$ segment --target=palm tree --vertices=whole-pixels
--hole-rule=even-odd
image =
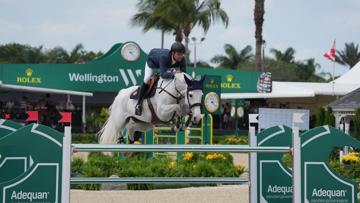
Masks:
[[[310,58],[305,61],[305,63],[301,62],[297,62],[297,74],[301,81],[309,81],[309,79],[313,78],[315,75],[316,70],[320,68],[320,64],[316,63],[314,58]]]
[[[162,12],[162,14],[168,18],[172,24],[174,24],[176,29],[181,29],[185,39],[185,45],[187,52],[187,59],[189,59],[188,45],[189,43],[189,37],[192,29],[197,25],[201,26],[205,33],[209,30],[211,23],[216,20],[221,20],[221,22],[225,24],[227,28],[229,20],[227,15],[225,11],[221,8],[221,4],[220,0],[206,0],[202,1],[196,0],[167,0],[163,1],[159,8]]]
[[[264,71],[264,67],[262,67],[261,52],[261,47],[263,42],[262,33],[262,27],[264,20],[264,18],[263,17],[265,12],[264,7],[264,1],[266,0],[255,0],[254,18],[255,24],[255,37],[256,41],[255,54],[255,59],[256,69],[259,71]]]
[[[340,51],[336,51],[337,53],[335,61],[340,64],[344,65],[348,65],[350,69],[357,63],[360,61],[360,52],[358,48],[358,44],[355,45],[352,41],[351,43],[345,43],[345,49]]]
[[[187,61],[189,58],[189,54],[188,50],[189,38],[191,31],[197,25],[202,27],[205,33],[208,31],[212,22],[220,19],[225,25],[227,28],[229,20],[226,12],[219,6],[221,5],[220,0],[206,0],[202,1],[196,0],[141,0],[140,3],[147,4],[151,5],[151,6],[147,13],[146,18],[138,18],[139,22],[143,24],[144,26],[149,25],[149,29],[160,29],[158,28],[165,29],[167,32],[170,28],[174,32],[175,36],[175,41],[183,42],[182,41],[185,37],[185,45],[187,52]],[[148,21],[156,21],[155,23],[151,23],[147,24]]]
[[[170,32],[175,29],[172,25],[167,18],[159,13],[159,9],[156,8],[159,4],[160,0],[140,0],[138,4],[137,5],[138,9],[138,13],[134,15],[131,19],[131,24],[134,26],[143,26],[143,31],[146,32],[150,30],[151,29],[157,29],[161,31],[161,48],[165,47],[164,46],[164,33],[169,32]],[[179,32],[181,36],[181,30],[177,31]]]
[[[288,63],[293,63],[295,62],[294,59],[295,50],[292,48],[290,47],[286,49],[285,52],[281,52],[280,50],[275,49],[271,49],[270,52],[275,55],[274,56],[276,60],[281,61]]]
[[[219,66],[227,68],[236,69],[237,69],[239,65],[245,62],[249,62],[253,57],[254,55],[250,52],[252,52],[252,48],[249,44],[239,52],[231,45],[229,44],[225,44],[224,47],[224,51],[225,49],[226,56],[222,55],[217,55],[211,59],[211,62],[220,64]]]

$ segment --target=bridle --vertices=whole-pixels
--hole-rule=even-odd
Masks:
[[[184,98],[184,96],[181,92],[181,91],[178,90],[176,86],[176,77],[175,77],[170,81],[169,82],[169,83],[164,86],[166,87],[162,87],[162,85],[164,81],[163,79],[161,82],[161,83],[157,89],[161,89],[160,90],[158,94],[161,94],[163,92],[167,93],[170,96],[176,100],[177,104],[179,104],[180,100]],[[170,92],[165,89],[173,82],[174,82],[174,88],[178,94],[180,96],[176,96]]]
[[[164,80],[161,81],[161,83],[157,89],[160,89],[159,94],[163,92],[167,93],[170,96],[176,100],[177,104],[179,104],[181,100],[185,98],[185,95],[179,90],[178,89],[176,85],[176,77],[174,77],[170,82],[163,87],[162,86]],[[201,102],[194,103],[192,104],[190,103],[189,94],[190,91],[199,89],[200,90],[202,89],[200,88],[192,88],[188,86],[186,92],[187,104],[188,102],[189,110],[190,110],[188,114],[189,116],[189,118],[191,118],[193,114],[192,109],[194,107],[203,105],[201,103]],[[174,89],[176,90],[177,94],[177,95],[172,94],[172,93],[165,89],[173,82],[174,82]]]

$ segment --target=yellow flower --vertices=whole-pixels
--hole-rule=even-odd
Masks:
[[[134,141],[133,145],[134,144],[141,144],[141,142],[139,141]]]
[[[348,163],[346,164],[354,163],[358,163],[360,162],[360,158],[359,153],[353,152],[350,153],[342,157],[341,160],[344,163]]]
[[[171,168],[176,168],[177,164],[176,161],[171,161],[173,162],[170,162],[168,167]]]
[[[213,153],[215,154],[209,154],[206,156],[206,160],[222,159],[226,159],[223,154]]]
[[[235,164],[235,168],[238,173],[243,173],[245,168],[245,166],[241,164],[237,164],[236,166]]]
[[[183,156],[183,160],[187,160],[188,161],[192,159],[193,155],[193,153],[191,152],[185,152]]]

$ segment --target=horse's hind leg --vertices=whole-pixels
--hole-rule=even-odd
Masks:
[[[132,119],[130,119],[126,126],[126,134],[128,138],[130,143],[133,143],[135,140],[135,133],[140,132],[144,132],[152,127],[152,125],[147,123],[136,122]]]

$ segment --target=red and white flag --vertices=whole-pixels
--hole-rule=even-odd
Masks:
[[[333,44],[332,48],[331,48],[329,53],[325,53],[323,56],[328,59],[332,61],[334,61],[336,56],[335,51],[335,45],[336,41],[335,38]]]

